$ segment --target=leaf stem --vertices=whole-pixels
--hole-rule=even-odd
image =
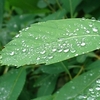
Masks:
[[[3,74],[6,74],[8,72],[9,68],[7,65],[6,68],[4,70]]]
[[[72,17],[73,19],[73,11],[72,6],[72,2],[73,1],[69,0],[70,8],[71,19]]]
[[[82,65],[79,71],[75,77],[74,78],[80,75],[82,72],[84,68]]]
[[[48,2],[48,0],[44,0],[44,1],[52,11],[53,12],[55,12],[55,8],[54,10],[53,8]]]
[[[56,2],[59,8],[62,9],[62,8],[58,0],[56,0]]]
[[[68,69],[64,64],[62,61],[61,63],[66,72],[69,76],[70,80],[72,80],[72,77]]]

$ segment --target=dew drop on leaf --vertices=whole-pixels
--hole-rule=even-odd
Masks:
[[[37,59],[38,60],[40,60],[39,56]]]
[[[54,57],[52,56],[48,56],[48,59],[52,59]]]
[[[24,52],[27,50],[25,49],[21,50]]]
[[[96,83],[100,83],[100,79],[98,79],[97,78]]]
[[[86,32],[89,33],[91,32],[87,30]]]
[[[69,51],[69,49],[64,49],[64,51],[65,53]]]
[[[100,87],[96,87],[96,90],[99,91],[100,89]]]
[[[10,55],[14,55],[14,51],[10,53]]]
[[[98,32],[98,29],[97,28],[93,28],[94,33],[95,32]]]
[[[52,49],[53,53],[54,52],[58,49],[54,48],[56,49]]]
[[[46,51],[44,50],[45,51],[41,51],[40,54],[45,54]]]
[[[84,41],[82,44],[81,42],[81,46],[85,46],[85,45]]]
[[[18,38],[19,36],[19,34],[16,34],[18,35],[14,36]]]
[[[59,53],[63,51],[64,50],[60,49],[58,51]]]

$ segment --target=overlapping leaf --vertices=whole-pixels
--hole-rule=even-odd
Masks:
[[[64,19],[62,20],[55,20],[44,22],[39,23],[31,25],[31,27],[24,29],[9,43],[7,44],[1,53],[2,59],[2,64],[5,65],[10,65],[21,66],[27,64],[39,64],[43,63],[50,64],[62,61],[78,55],[86,53],[96,49],[100,48],[100,29],[99,24],[100,26],[100,21],[85,19]]]
[[[21,69],[17,69],[9,71],[8,73],[0,77],[0,100],[17,100],[18,97],[21,92],[22,89],[24,85],[25,81],[26,74],[24,68],[19,68]]]
[[[95,69],[83,74],[80,76],[74,79],[61,88],[54,96],[53,100],[100,100],[100,68],[96,68],[98,69]]]

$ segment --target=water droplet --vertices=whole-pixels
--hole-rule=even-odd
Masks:
[[[75,89],[75,86],[72,86],[72,89]]]
[[[89,33],[91,32],[87,30],[86,32]]]
[[[85,19],[83,16],[82,18],[83,22]]]
[[[16,34],[18,35],[14,36],[18,38],[19,36],[19,34]]]
[[[0,54],[0,59],[2,59],[2,56]]]
[[[60,49],[59,48],[58,52],[62,52],[64,50]]]
[[[69,51],[69,49],[64,49],[64,51],[65,53]]]
[[[89,90],[90,92],[93,91],[93,88],[90,88]]]
[[[25,49],[21,50],[24,52],[27,50]]]
[[[10,55],[14,55],[14,51],[10,53]]]
[[[95,17],[90,18],[93,20],[91,21],[96,21]]]
[[[92,97],[88,97],[87,100],[96,100]]]
[[[98,32],[98,29],[97,28],[93,28],[94,33],[95,32]]]
[[[90,76],[93,76],[93,73],[90,73]]]
[[[97,78],[96,83],[100,83],[100,79],[98,79]]]
[[[54,56],[49,56],[48,59],[52,59],[53,57]]]
[[[78,56],[78,54],[75,54],[75,56]]]
[[[96,90],[100,90],[100,87],[96,87]]]
[[[55,48],[51,50],[53,51],[54,52],[58,49]]]
[[[38,57],[37,60],[40,60],[40,57]]]
[[[37,40],[38,38],[39,37],[34,38]]]
[[[23,43],[26,41],[22,40],[22,44]]]
[[[88,26],[92,27],[94,25],[91,24]]]
[[[84,41],[82,44],[81,42],[81,46],[85,46],[85,45]]]
[[[45,54],[46,51],[44,50],[45,51],[41,51],[40,54]]]
[[[72,43],[70,46],[70,49],[71,53],[75,53],[77,51],[72,47]]]
[[[18,27],[16,26],[18,25],[14,24],[14,28]]]

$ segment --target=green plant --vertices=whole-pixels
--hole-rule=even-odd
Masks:
[[[20,3],[16,0],[15,1],[11,0],[6,0],[4,6],[4,1],[2,1],[2,8],[4,7],[5,11],[3,19],[3,11],[0,12],[2,16],[0,19],[1,26],[0,43],[0,75],[1,75],[0,80],[0,100],[99,100],[100,98],[100,56],[99,58],[100,49],[99,51],[100,45],[100,21],[95,19],[94,16],[99,20],[99,14],[95,13],[100,8],[100,4],[94,1],[93,2],[84,0],[52,0],[31,0],[27,1],[21,0]],[[91,9],[87,6],[91,3],[90,7],[95,6],[95,8]],[[67,7],[66,4],[70,4]],[[77,18],[79,17],[85,17],[83,18]],[[17,33],[19,30],[19,34]],[[14,37],[12,41],[12,37]],[[34,6],[31,5],[34,4]],[[9,7],[12,6],[12,8]],[[86,8],[83,7],[86,6]]]

